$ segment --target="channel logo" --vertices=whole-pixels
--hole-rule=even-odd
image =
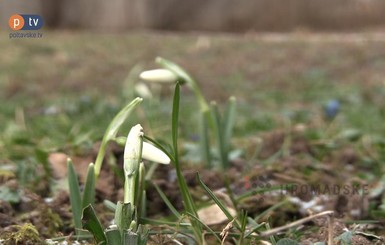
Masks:
[[[15,31],[20,30],[38,30],[42,28],[43,24],[43,19],[41,16],[37,15],[17,14],[13,14],[9,19],[9,27],[13,30]]]

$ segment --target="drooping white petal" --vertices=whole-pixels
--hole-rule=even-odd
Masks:
[[[129,174],[133,174],[137,169],[141,160],[142,144],[143,129],[140,124],[137,125],[133,127],[132,127],[127,137],[124,153],[124,169],[126,173],[126,175]]]
[[[162,151],[153,145],[146,142],[143,142],[142,157],[147,160],[163,164],[169,164],[170,162],[170,158]]]
[[[153,96],[150,90],[146,84],[142,83],[138,83],[134,88],[136,93],[141,97],[144,98],[152,98]]]
[[[150,82],[167,83],[174,83],[176,82],[178,78],[174,73],[169,70],[165,69],[153,69],[155,70],[150,70],[142,72],[139,76],[142,80]]]

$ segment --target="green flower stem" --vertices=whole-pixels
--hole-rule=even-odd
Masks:
[[[204,97],[197,83],[185,70],[175,63],[163,58],[157,56],[156,61],[156,62],[165,68],[168,69],[176,74],[181,81],[178,82],[183,83],[181,84],[186,83],[188,87],[190,87],[194,93],[198,101],[200,108],[202,112],[205,112],[209,110],[209,106],[208,103]]]
[[[133,174],[129,175],[125,175],[124,192],[124,203],[129,203],[134,204],[135,194],[135,188],[136,184],[135,175]]]

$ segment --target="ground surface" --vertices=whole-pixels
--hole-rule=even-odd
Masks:
[[[183,169],[192,193],[198,203],[205,205],[204,193],[197,183],[194,173],[199,172],[207,185],[221,196],[226,177],[237,200],[237,210],[245,209],[256,220],[269,222],[271,227],[277,227],[325,210],[335,210],[334,238],[352,231],[354,244],[385,243],[371,234],[383,236],[384,198],[385,109],[383,101],[385,93],[385,34],[372,32],[355,34],[318,34],[304,33],[282,34],[253,34],[238,35],[193,33],[189,34],[147,33],[109,34],[46,31],[42,40],[14,40],[0,39],[3,54],[0,58],[0,181],[0,237],[4,239],[21,225],[29,222],[36,226],[40,237],[51,238],[70,235],[73,231],[68,196],[65,191],[65,160],[68,155],[73,159],[79,174],[84,177],[86,167],[96,156],[98,145],[111,118],[135,95],[134,89],[139,71],[158,67],[153,61],[157,55],[176,61],[196,78],[208,100],[216,100],[221,107],[232,94],[237,97],[238,109],[232,148],[232,167],[225,171],[205,169],[197,158],[197,105],[191,92],[186,88],[182,87],[181,125]],[[123,136],[134,123],[141,123],[149,135],[169,141],[172,88],[162,87],[148,99],[122,130]],[[287,230],[276,237],[287,237],[307,243],[326,240],[325,220],[314,220],[302,226]],[[97,197],[100,202],[105,199],[115,202],[121,198],[121,183],[106,165],[98,185]],[[156,169],[153,181],[158,184],[178,209],[182,207],[172,167]],[[150,217],[167,217],[170,213],[150,183],[148,211]],[[326,115],[324,108],[331,100],[338,100],[339,110],[335,117]],[[110,144],[109,155],[121,165],[122,147]],[[252,191],[276,186],[279,190],[258,194]],[[112,216],[101,205],[100,210],[105,213],[103,221],[107,223]],[[286,189],[285,184],[295,185],[297,189]],[[217,226],[220,232],[226,224]],[[42,199],[54,197],[46,203]]]

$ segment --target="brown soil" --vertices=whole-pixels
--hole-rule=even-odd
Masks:
[[[368,192],[377,183],[371,183],[356,177],[355,173],[366,170],[357,164],[359,157],[351,148],[347,147],[337,151],[332,151],[322,157],[326,161],[315,161],[318,144],[307,141],[302,134],[294,129],[288,133],[277,131],[267,133],[262,137],[264,142],[259,158],[250,164],[241,158],[233,162],[231,168],[225,171],[203,169],[195,166],[184,166],[184,175],[194,198],[199,203],[206,203],[206,194],[197,181],[196,172],[200,174],[204,182],[228,205],[233,205],[224,189],[226,178],[234,195],[239,196],[255,189],[255,193],[238,201],[237,208],[247,210],[249,217],[255,217],[283,200],[288,200],[285,204],[263,215],[257,222],[268,221],[272,227],[284,225],[312,214],[327,210],[335,210],[334,237],[341,235],[347,227],[350,231],[354,227],[367,233],[384,234],[384,223],[380,222],[365,226],[359,226],[349,225],[349,221],[370,219],[369,203],[379,203],[378,197],[371,197]],[[20,202],[12,205],[4,201],[0,201],[0,237],[6,238],[15,233],[15,228],[31,222],[41,238],[50,238],[64,235],[67,236],[73,233],[68,193],[64,191],[58,192],[52,200],[47,203],[42,197],[23,188],[24,195]],[[177,209],[183,209],[173,166],[158,166],[154,178],[147,186],[148,200],[148,216],[156,218],[172,215],[151,183],[157,184],[164,192]],[[105,198],[114,202],[122,198],[122,182],[115,177],[108,165],[104,164],[100,178],[97,185],[97,210],[103,224],[107,225],[114,216],[101,203]],[[316,219],[298,228],[303,234],[301,239],[305,245],[311,242],[324,241],[327,237],[327,227],[324,220]],[[374,238],[356,234],[353,238],[353,244],[381,244],[380,240],[367,240]],[[111,146],[108,153],[115,155],[121,168],[123,148],[116,146]],[[88,164],[83,160],[95,157],[95,153],[91,156],[77,157],[75,163],[77,169],[83,169],[79,164]],[[15,188],[19,188],[15,179],[6,179],[2,184]],[[268,191],[264,193],[256,193],[257,189],[279,186],[278,191]],[[267,159],[273,155],[278,156],[265,164],[263,159]],[[291,140],[290,144],[284,145],[289,135]],[[319,187],[322,189],[310,190],[311,187]],[[364,194],[359,194],[358,190],[363,190]],[[288,184],[294,185],[289,189]],[[162,239],[154,237],[153,240]],[[342,189],[332,189],[338,187]]]

